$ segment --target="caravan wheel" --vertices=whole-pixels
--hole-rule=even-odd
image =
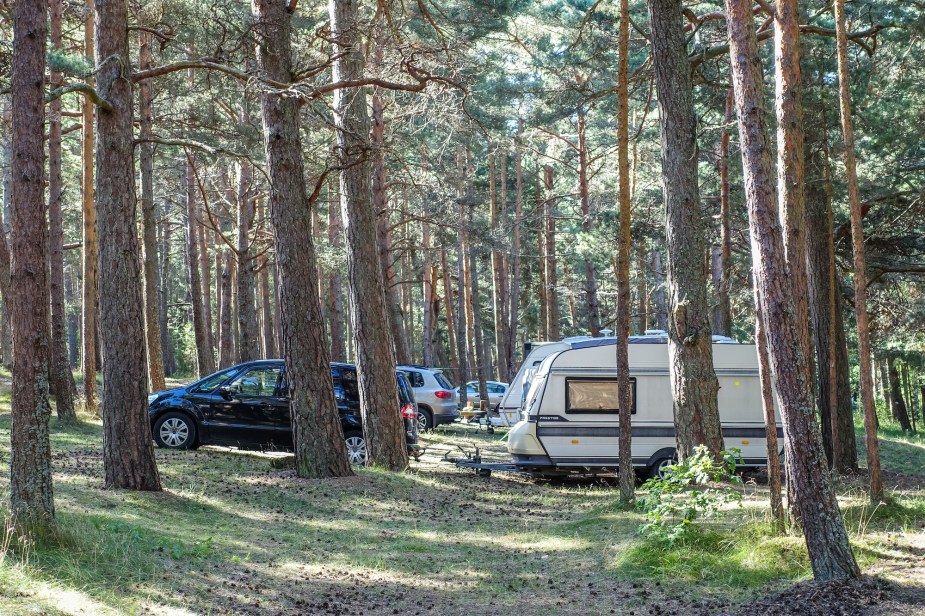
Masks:
[[[652,478],[664,479],[667,475],[667,468],[677,463],[677,461],[669,457],[664,457],[656,460],[649,466],[649,477]]]

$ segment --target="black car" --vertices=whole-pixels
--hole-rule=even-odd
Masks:
[[[281,360],[260,360],[236,365],[208,376],[185,387],[149,394],[149,412],[154,440],[159,447],[177,449],[192,449],[204,444],[228,445],[249,449],[291,449],[293,445],[286,381],[285,363]],[[366,462],[366,448],[359,405],[359,395],[356,366],[350,364],[331,363],[331,371],[337,405],[351,464],[361,464]],[[417,411],[411,386],[404,374],[398,372],[399,409],[405,425],[409,452],[417,451]]]

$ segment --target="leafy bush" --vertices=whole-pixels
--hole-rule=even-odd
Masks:
[[[742,504],[742,494],[729,484],[738,485],[742,480],[734,473],[740,450],[722,451],[723,463],[718,463],[705,446],[697,446],[694,454],[676,464],[668,467],[665,478],[657,477],[647,480],[643,486],[644,493],[637,501],[647,521],[640,529],[642,533],[666,540],[670,543],[688,539],[699,530],[697,520],[715,517],[724,505],[732,503]]]

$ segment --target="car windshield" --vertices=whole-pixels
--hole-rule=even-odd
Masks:
[[[437,381],[439,385],[445,389],[451,389],[453,388],[451,384],[441,372],[435,372],[434,376]]]
[[[189,391],[196,393],[206,393],[210,392],[223,383],[233,374],[239,369],[237,367],[233,367],[221,371],[211,375],[194,384]]]

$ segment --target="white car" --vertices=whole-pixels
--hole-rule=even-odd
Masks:
[[[509,388],[509,384],[501,382],[488,380],[486,383],[488,394],[489,406],[492,410],[499,405],[502,399]],[[467,400],[472,402],[474,407],[478,407],[479,389],[479,385],[477,380],[467,382]],[[461,394],[459,386],[456,389],[457,394]]]

